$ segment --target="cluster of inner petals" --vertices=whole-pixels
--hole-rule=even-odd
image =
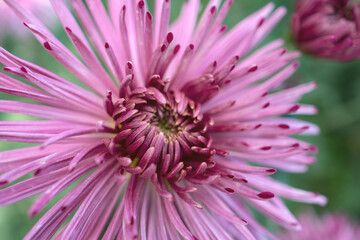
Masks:
[[[109,115],[114,119],[116,136],[110,140],[107,145],[109,153],[117,157],[118,162],[122,165],[122,169],[127,172],[133,174],[140,174],[141,177],[149,178],[156,174],[172,181],[177,182],[186,177],[201,179],[212,175],[210,169],[215,165],[211,160],[214,154],[227,155],[224,151],[217,150],[211,147],[211,139],[207,132],[207,128],[213,124],[212,120],[201,113],[201,106],[194,101],[188,98],[184,93],[177,91],[168,91],[164,90],[164,84],[158,81],[150,86],[131,89],[121,93],[119,99],[113,99],[112,93],[109,93],[105,102],[106,108]]]

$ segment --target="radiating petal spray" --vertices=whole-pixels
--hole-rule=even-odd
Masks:
[[[301,49],[315,56],[328,59],[340,61],[347,61],[360,58],[360,4],[354,0],[296,0],[295,13],[292,20],[292,32],[295,40]]]
[[[276,40],[258,49],[252,51],[272,29],[285,13],[283,8],[274,9],[273,3],[267,5],[228,30],[223,21],[233,1],[210,1],[199,18],[200,1],[196,0],[184,2],[179,18],[169,25],[171,6],[169,0],[155,0],[155,14],[149,13],[147,2],[109,0],[107,11],[100,1],[71,0],[68,5],[61,0],[51,1],[67,34],[81,59],[69,50],[31,13],[18,3],[8,0],[8,4],[22,19],[25,25],[43,45],[46,51],[68,69],[85,87],[81,87],[41,67],[21,59],[0,48],[0,60],[5,66],[0,76],[0,91],[33,100],[32,102],[0,100],[0,112],[19,113],[40,118],[32,121],[0,121],[0,140],[7,141],[36,143],[40,145],[0,153],[0,184],[5,186],[0,191],[0,205],[7,205],[36,194],[40,194],[28,212],[31,217],[40,213],[56,195],[76,182],[75,186],[48,211],[44,215],[27,235],[25,239],[67,239],[134,239],[228,239],[254,239],[258,233],[272,235],[251,215],[250,206],[286,228],[299,229],[299,224],[280,199],[282,197],[302,202],[325,204],[327,199],[318,194],[293,188],[270,177],[277,169],[292,172],[306,172],[307,165],[314,163],[315,146],[291,137],[296,134],[315,134],[319,131],[315,125],[282,115],[314,114],[317,110],[312,106],[297,103],[301,96],[315,88],[315,82],[284,89],[283,84],[298,67],[298,52],[287,52],[282,46],[283,40]],[[31,178],[12,185],[10,183],[30,173],[34,174]],[[14,79],[11,75],[21,77],[25,82]]]

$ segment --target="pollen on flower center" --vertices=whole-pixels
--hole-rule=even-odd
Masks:
[[[216,153],[215,149],[211,148],[211,137],[206,133],[208,127],[213,121],[200,113],[201,105],[186,97],[184,93],[177,91],[164,91],[164,89],[151,86],[147,88],[136,88],[123,97],[113,101],[111,97],[107,99],[108,111],[115,121],[116,131],[116,136],[110,140],[108,147],[111,154],[116,155],[120,163],[125,165],[124,170],[134,174],[144,174],[149,176],[156,172],[169,178],[182,178],[188,175],[195,175],[203,173],[208,168],[213,167],[212,156]],[[204,170],[199,171],[199,168]]]
[[[182,120],[180,123],[178,120],[179,114],[175,111],[169,106],[165,105],[156,113],[154,115],[152,119],[151,118],[151,123],[155,125],[160,128],[160,130],[166,135],[164,136],[170,137],[174,135],[177,135],[179,132],[184,130],[183,126],[182,125]]]
[[[346,20],[351,22],[354,21],[354,15],[352,7],[348,5],[341,6],[335,5],[331,5],[331,7],[332,11],[329,14],[330,17],[334,16],[337,22],[338,20],[338,18],[342,18]]]

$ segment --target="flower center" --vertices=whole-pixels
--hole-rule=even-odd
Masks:
[[[110,153],[117,156],[119,161],[125,165],[124,170],[134,174],[142,174],[148,176],[152,175],[156,172],[159,174],[168,178],[181,178],[187,175],[194,175],[202,173],[207,169],[215,165],[211,162],[212,156],[217,152],[209,146],[211,146],[211,137],[206,133],[208,126],[213,123],[208,117],[204,116],[200,113],[201,106],[185,96],[182,92],[174,91],[166,91],[153,87],[147,88],[138,88],[131,91],[125,98],[121,98],[114,102],[112,108],[112,116],[115,121],[117,134],[110,142],[108,146]],[[199,167],[204,170],[198,171]]]
[[[338,1],[340,2],[335,2],[331,3],[331,4],[333,8],[334,14],[351,22],[355,22],[354,7],[356,1],[352,1],[348,2]]]
[[[181,131],[184,129],[180,127],[182,126],[177,122],[178,116],[179,116],[177,112],[173,110],[170,106],[166,105],[168,106],[164,106],[156,113],[155,113],[150,122],[160,128],[161,131],[167,136],[176,135]]]

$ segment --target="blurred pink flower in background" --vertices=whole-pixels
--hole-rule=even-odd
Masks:
[[[29,31],[25,31],[22,21],[16,15],[8,6],[5,1],[1,0],[0,3],[0,42],[3,41],[4,37],[14,35],[14,37],[19,37],[30,36]],[[51,6],[50,2],[47,0],[18,0],[18,2],[22,4],[23,7],[31,11],[46,24],[50,25],[54,23],[56,19],[56,15]]]
[[[302,226],[302,230],[297,232],[293,231],[284,232],[279,236],[280,240],[355,240],[360,239],[360,226],[352,221],[346,216],[341,213],[337,213],[327,214],[319,218],[314,212],[309,211],[299,214],[299,220]]]
[[[313,55],[324,58],[341,61],[346,61],[358,58],[360,57],[360,4],[353,0],[296,0],[295,13],[292,20],[292,30],[294,38],[301,49]]]
[[[180,239],[254,239],[260,232],[273,236],[252,217],[249,205],[287,229],[300,229],[299,224],[279,197],[307,203],[326,204],[326,198],[317,193],[309,192],[291,187],[270,177],[278,169],[291,172],[304,172],[315,160],[316,146],[290,137],[297,134],[318,134],[316,125],[282,115],[316,114],[316,107],[297,103],[302,95],[314,89],[317,85],[312,82],[286,89],[280,87],[295,71],[299,64],[295,61],[299,54],[282,48],[283,40],[276,40],[251,52],[272,29],[285,13],[285,9],[269,4],[245,19],[228,31],[222,23],[232,3],[228,1],[210,0],[197,24],[200,1],[189,1],[184,4],[178,19],[169,26],[170,12],[170,0],[155,0],[155,15],[150,14],[145,1],[109,1],[110,17],[100,1],[87,0],[86,5],[80,0],[70,0],[71,11],[61,0],[51,0],[65,30],[75,47],[82,61],[75,57],[35,16],[14,1],[8,0],[9,5],[13,8],[49,53],[61,63],[87,87],[83,88],[45,69],[21,59],[0,48],[0,60],[5,66],[4,71],[24,79],[25,83],[0,72],[0,91],[35,101],[31,102],[0,100],[0,112],[17,113],[42,118],[34,121],[0,121],[0,140],[5,141],[36,143],[41,145],[0,152],[0,184],[4,186],[32,172],[33,177],[0,189],[0,205],[7,205],[40,193],[29,212],[30,217],[36,215],[58,194],[71,185],[76,185],[44,215],[24,239],[49,239],[56,234],[56,239],[97,239],[105,231],[104,239]],[[73,212],[73,217],[58,231]],[[73,16],[73,11],[83,28],[81,28]]]

